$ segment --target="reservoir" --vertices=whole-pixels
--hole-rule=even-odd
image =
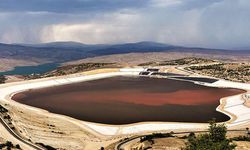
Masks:
[[[66,115],[80,120],[94,122],[98,123],[113,124],[117,125],[151,121],[158,122],[189,122],[206,123],[213,118],[216,118],[217,122],[226,121],[230,119],[228,116],[216,111],[220,98],[243,93],[244,91],[236,89],[214,88],[195,84],[191,82],[160,78],[138,77],[132,77],[118,76],[116,77],[108,78],[65,85],[39,89],[34,89],[16,94],[12,98],[12,99],[24,104],[40,108],[45,109],[51,112]]]
[[[54,63],[46,63],[48,64],[43,64],[35,66],[18,66],[13,69],[13,70],[2,72],[0,72],[0,75],[25,75],[36,74],[40,74],[48,72],[57,68],[60,64]]]

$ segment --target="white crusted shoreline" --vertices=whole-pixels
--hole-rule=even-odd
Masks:
[[[51,86],[55,86],[85,81],[122,75],[127,76],[137,76],[140,72],[144,70],[143,68],[125,68],[115,72],[111,72],[89,75],[83,75],[79,74],[57,77],[48,78],[26,81],[5,84],[0,86],[0,100],[6,102],[11,100],[11,96],[16,93],[27,90],[37,88],[42,88]],[[112,135],[134,134],[138,133],[147,132],[167,130],[201,130],[207,128],[208,124],[204,123],[197,123],[161,122],[145,122],[126,125],[110,125],[100,124],[76,120],[62,115],[52,114],[57,117],[63,118],[80,126],[83,128],[87,126],[89,128],[103,135],[107,135],[114,136]],[[221,112],[231,117],[231,120],[226,122],[227,126],[231,127],[244,124],[250,122],[250,108],[246,107],[242,98],[242,94],[238,95],[232,96],[226,98],[226,103],[223,107],[223,109],[217,108],[216,110]],[[205,86],[218,87],[236,88],[248,91],[250,91],[250,84],[238,83],[220,80],[216,82],[211,84],[208,83],[204,84]],[[43,113],[45,110],[21,104],[17,102],[12,102],[18,105],[22,105],[27,108],[38,113]]]

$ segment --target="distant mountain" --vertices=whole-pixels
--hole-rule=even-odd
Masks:
[[[108,47],[110,45],[102,44],[97,44],[93,45],[80,43],[81,42],[75,42],[70,41],[66,42],[52,42],[48,43],[32,44],[14,44],[17,45],[26,46],[38,48],[57,48],[66,49],[70,49],[74,48],[75,49],[79,49],[87,51],[95,49]]]
[[[177,48],[179,46],[174,46],[160,43],[152,42],[140,42],[136,43],[128,43],[122,44],[112,45],[108,47],[91,51],[92,54],[98,55],[102,55],[119,54],[135,52],[156,52],[165,51],[171,49]]]
[[[88,45],[81,43],[77,42],[73,42],[69,41],[67,42],[52,42],[48,43],[32,44],[14,44],[17,45],[25,46],[34,47],[41,47],[39,48],[44,47],[55,47],[53,48],[58,47],[68,48],[71,47],[84,47]]]
[[[250,48],[250,47],[246,47],[248,46],[244,47],[238,47],[233,49],[238,50],[248,50],[249,52]]]
[[[44,47],[28,46],[18,45],[4,44],[0,44],[0,58],[6,58],[30,60],[40,59],[49,61],[54,62],[63,62],[71,60],[81,59],[83,58],[90,57],[90,54],[88,54],[82,50],[80,50],[73,48],[69,48],[65,49],[53,47]]]
[[[111,45],[101,44],[91,45],[74,42],[57,42],[37,44],[0,44],[0,58],[24,59],[41,59],[50,61],[55,62],[62,62],[80,59],[97,56],[115,54],[133,53],[150,52],[162,52],[166,51],[171,52],[190,52],[195,53],[214,54],[237,55],[250,55],[250,51],[242,51],[224,50],[220,50],[200,48],[193,48],[163,44],[164,43],[151,42],[145,41],[147,42],[128,43],[122,44],[115,44]]]
[[[68,42],[52,42],[48,43],[32,44],[14,44],[17,45],[26,46],[35,47],[44,48],[48,47],[53,48],[83,48],[96,47],[100,46],[98,47],[104,47],[109,45],[103,44],[94,44],[96,45],[85,44],[78,42],[66,41]]]

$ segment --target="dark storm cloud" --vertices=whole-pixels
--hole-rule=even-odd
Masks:
[[[199,9],[207,7],[216,3],[218,3],[223,1],[225,0],[187,0],[183,1],[183,8],[190,9]]]
[[[250,24],[250,0],[0,0],[0,42],[13,43],[33,43],[59,41],[76,41],[86,43],[114,43],[144,41],[156,41],[177,45],[221,48],[244,47],[250,47],[250,32],[249,28]]]
[[[118,9],[127,8],[131,8],[142,7],[146,4],[146,0],[0,0],[0,11],[5,12],[15,12],[30,11],[34,12],[41,11],[49,12],[62,13],[79,13],[95,11],[101,12],[102,11],[113,11]]]

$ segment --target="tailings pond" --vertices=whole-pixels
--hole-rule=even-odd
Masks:
[[[220,122],[229,120],[229,117],[215,110],[219,103],[219,99],[223,97],[239,94],[245,91],[234,89],[213,88],[194,84],[190,82],[167,79],[140,77],[128,77],[118,76],[120,77],[115,77],[96,80],[60,86],[38,89],[34,89],[16,94],[11,98],[21,103],[36,107],[45,109],[51,112],[62,114],[86,121],[109,124],[125,124],[149,121],[174,122],[196,122],[200,123],[207,122],[213,118]]]

